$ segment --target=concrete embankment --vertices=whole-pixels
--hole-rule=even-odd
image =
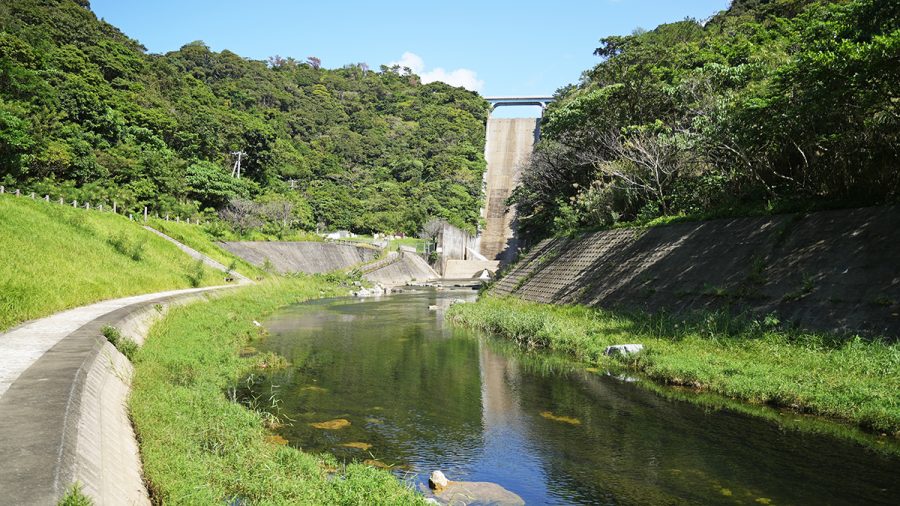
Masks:
[[[900,207],[884,207],[685,223],[646,229],[624,229],[591,233],[575,238],[548,239],[535,246],[491,291],[497,294],[514,294],[528,300],[553,303],[580,303],[598,307],[674,311],[724,308],[761,315],[772,314],[808,329],[900,336]]]
[[[0,492],[7,504],[55,504],[75,481],[81,484],[85,493],[98,505],[150,504],[143,481],[137,444],[129,419],[126,405],[132,369],[130,362],[101,334],[104,326],[115,326],[126,337],[141,343],[153,321],[161,317],[169,307],[200,297],[220,287],[153,294],[108,301],[68,311],[23,325],[0,336],[0,348],[3,358],[3,390],[0,394]],[[36,341],[29,351],[18,345]]]
[[[376,248],[327,242],[228,242],[220,243],[222,247],[234,254],[259,267],[264,267],[268,262],[277,273],[295,273],[299,272],[311,274],[322,273],[350,268],[376,259],[381,251]]]
[[[364,276],[367,280],[387,286],[393,286],[402,285],[414,281],[422,282],[434,280],[440,277],[423,258],[414,252],[400,250],[400,252],[392,252],[382,265],[376,265],[364,270]]]

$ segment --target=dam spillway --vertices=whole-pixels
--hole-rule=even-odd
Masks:
[[[485,153],[487,164],[485,202],[482,212],[485,224],[480,236],[480,253],[485,257],[492,260],[500,260],[501,264],[507,264],[514,258],[519,245],[512,226],[515,213],[513,208],[508,208],[506,203],[519,179],[522,164],[526,162],[539,135],[540,118],[488,118]]]

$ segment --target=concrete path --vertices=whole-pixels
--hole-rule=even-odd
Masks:
[[[66,311],[18,326],[7,332],[0,335],[0,398],[6,392],[14,381],[46,352],[70,334],[86,324],[104,315],[133,304],[151,301],[169,296],[203,292],[223,288],[221,287],[201,288],[169,291],[104,301]]]
[[[102,328],[107,324],[123,329],[123,335],[131,338],[136,319],[151,320],[160,317],[167,307],[224,287],[172,291],[108,301],[61,313],[23,326],[0,337],[0,350],[6,377],[16,376],[6,383],[0,402],[0,495],[6,504],[55,504],[74,482],[80,483],[95,505],[150,504],[143,482],[137,442],[127,413],[127,398],[130,387],[131,363],[102,337]],[[25,346],[29,334],[40,346]],[[7,367],[7,357],[16,357],[16,367]],[[31,329],[39,329],[40,333],[30,334]]]
[[[249,283],[250,279],[240,276],[238,284],[168,291],[127,297],[95,303],[22,324],[0,335],[0,504],[55,504],[74,482],[80,482],[95,505],[150,504],[143,481],[137,443],[128,415],[126,401],[130,387],[131,363],[101,335],[104,325],[117,326],[125,336],[140,342],[152,323],[170,306],[217,291]],[[224,266],[165,236],[194,258],[203,259],[206,264],[224,271]]]

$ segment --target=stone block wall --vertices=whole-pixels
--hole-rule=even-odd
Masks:
[[[550,303],[580,303],[598,307],[677,311],[697,309],[721,309],[763,315],[774,313],[781,319],[811,329],[900,337],[900,206],[682,223],[646,229],[625,229],[596,232],[573,238],[551,238],[536,245],[491,289],[494,294],[514,294],[525,299]]]

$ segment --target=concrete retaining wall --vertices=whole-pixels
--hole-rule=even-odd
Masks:
[[[153,322],[162,317],[170,307],[208,296],[208,291],[193,291],[192,293],[157,297],[122,307],[92,320],[68,335],[47,351],[15,380],[0,400],[0,495],[6,504],[54,504],[77,481],[95,505],[151,504],[142,477],[137,442],[128,415],[127,400],[132,372],[131,363],[102,336],[102,328],[107,325],[118,327],[124,336],[141,343]]]
[[[498,294],[513,294],[530,300],[555,303],[581,303],[601,307],[637,308],[652,311],[726,308],[760,314],[776,313],[781,319],[812,329],[900,336],[900,207],[884,207],[689,223],[646,229],[630,229],[596,232],[572,239],[546,239],[531,250],[491,291]]]
[[[479,276],[485,269],[492,273],[496,273],[499,267],[499,261],[453,260],[449,260],[444,273],[444,278],[454,280],[471,279]]]
[[[437,279],[440,277],[428,264],[427,262],[415,253],[404,252],[400,252],[396,261],[388,263],[382,267],[366,273],[364,276],[367,280],[387,286],[393,286],[402,285],[412,281],[427,281]]]
[[[220,243],[225,249],[259,267],[263,267],[268,260],[277,273],[292,273],[301,272],[311,274],[329,272],[348,268],[372,261],[378,256],[379,250],[375,248],[325,242],[226,242]]]

